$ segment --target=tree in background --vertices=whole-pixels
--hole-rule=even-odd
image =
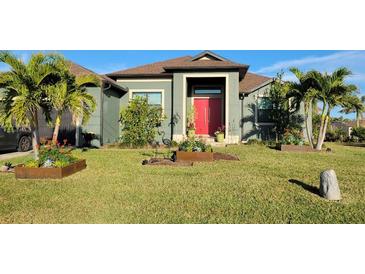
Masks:
[[[340,106],[344,104],[349,96],[353,94],[357,90],[356,86],[344,83],[347,76],[351,75],[351,71],[346,68],[342,67],[337,69],[332,73],[322,73],[314,70],[307,73],[307,77],[312,81],[311,85],[311,89],[316,92],[316,98],[322,102],[322,111],[320,119],[320,125],[318,137],[316,147],[317,150],[321,150],[324,140],[326,133],[327,128],[330,117],[331,111],[335,106]]]
[[[161,124],[161,123],[165,118],[162,111],[161,107],[152,106],[148,104],[147,98],[138,96],[131,100],[129,104],[126,108],[121,110],[120,116],[120,120],[122,127],[122,133],[121,140],[123,144],[133,147],[141,147],[145,146],[154,141],[156,136],[158,132],[158,128]]]
[[[32,54],[29,61],[26,63],[19,59],[13,53],[1,51],[0,54],[0,61],[10,66],[10,71],[0,73],[0,88],[4,88],[4,95],[1,102],[0,124],[8,131],[13,130],[13,124],[17,127],[30,128],[32,135],[32,143],[35,159],[39,160],[39,139],[38,116],[38,111],[43,111],[47,121],[50,122],[50,117],[51,107],[43,91],[45,88],[57,83],[60,79],[60,56],[53,54],[44,54],[40,53]]]
[[[365,112],[365,96],[364,96],[360,99],[361,98],[356,95],[350,95],[343,99],[342,108],[341,112],[347,114],[351,113],[355,113],[356,115],[356,127],[360,127],[360,121],[363,117],[363,113]]]

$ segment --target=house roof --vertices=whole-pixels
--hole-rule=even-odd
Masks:
[[[128,90],[127,89],[119,85],[116,81],[105,75],[101,75],[94,72],[82,66],[71,61],[67,61],[70,66],[70,71],[73,75],[78,76],[91,75],[89,74],[94,75],[103,82],[111,85],[120,91],[126,92]]]
[[[247,72],[245,76],[239,83],[239,87],[240,93],[243,93],[248,94],[253,92],[259,88],[260,88],[272,82],[274,78],[271,78],[264,76],[248,72]]]
[[[239,91],[242,93],[249,93],[254,91],[258,88],[271,82],[272,78],[247,72],[249,66],[248,65],[236,63],[222,57],[210,51],[205,51],[195,56],[186,56],[148,64],[107,74],[107,76],[115,78],[155,77],[172,77],[173,71],[185,70],[207,70],[234,69],[239,71],[240,75]]]

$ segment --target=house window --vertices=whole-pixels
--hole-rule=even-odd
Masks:
[[[260,123],[271,123],[273,122],[272,115],[273,109],[273,105],[269,98],[267,97],[259,97],[257,100],[257,122]]]
[[[220,94],[222,93],[222,89],[220,88],[195,88],[194,90],[194,94]]]
[[[139,92],[134,92],[132,93],[132,97],[133,99],[137,97],[137,96],[140,97],[147,98],[148,105],[149,104],[153,106],[157,106],[161,107],[162,105],[162,92],[141,92],[137,91]]]

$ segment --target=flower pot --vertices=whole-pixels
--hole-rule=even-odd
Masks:
[[[195,129],[188,129],[187,134],[188,138],[193,138],[195,135]]]
[[[216,133],[216,138],[217,142],[222,143],[224,142],[224,133],[218,133],[217,135]]]

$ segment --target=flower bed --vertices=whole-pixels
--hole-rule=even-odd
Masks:
[[[178,161],[188,161],[192,162],[209,161],[213,161],[213,152],[211,146],[204,143],[198,140],[194,139],[189,139],[179,144],[179,150],[175,152],[175,160]]]
[[[82,159],[77,159],[71,154],[72,148],[66,146],[66,141],[63,146],[58,145],[60,144],[54,145],[48,142],[41,146],[39,150],[39,159],[35,160],[36,159],[30,160],[22,164],[15,167],[15,174],[16,178],[27,179],[43,179],[47,178],[54,179],[60,179],[67,176],[86,168],[86,161]]]
[[[47,168],[43,167],[27,167],[23,164],[15,167],[15,177],[18,179],[61,179],[65,177],[73,174],[86,168],[86,160],[82,159],[70,164],[70,165],[62,167],[51,167]]]

